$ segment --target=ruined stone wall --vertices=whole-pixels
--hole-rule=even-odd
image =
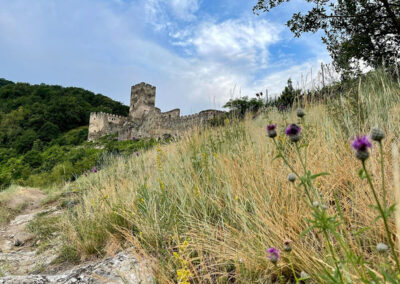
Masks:
[[[111,114],[100,112],[94,112],[90,114],[88,137],[88,141],[93,141],[105,135],[113,134],[118,132],[122,128],[123,124],[127,121],[127,117]]]
[[[166,112],[160,113],[160,118],[163,119],[175,119],[180,117],[180,109],[176,109]]]
[[[178,117],[180,116],[170,117],[166,118],[165,116],[156,117],[151,120],[147,125],[143,125],[150,134],[151,137],[162,137],[167,134],[174,136],[182,134],[187,131],[196,127],[200,127],[206,124],[210,120],[219,116],[225,112],[214,110],[207,110],[196,114],[184,116]]]
[[[203,111],[196,114],[184,116],[179,116],[179,110],[177,109],[172,111],[164,113],[159,113],[155,111],[146,116],[145,120],[141,121],[139,124],[134,121],[127,121],[119,131],[119,139],[122,140],[132,139],[132,137],[139,138],[159,138],[171,135],[172,136],[178,135],[179,136],[196,127],[204,126],[209,120],[219,116],[225,112],[214,110]]]

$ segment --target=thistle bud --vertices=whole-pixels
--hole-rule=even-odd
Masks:
[[[302,118],[305,116],[305,113],[303,109],[302,108],[298,108],[296,111],[296,113],[297,117]]]
[[[306,280],[310,278],[310,277],[306,272],[302,271],[301,270],[300,277],[302,280]]]
[[[272,125],[267,125],[267,131],[268,137],[273,138],[275,138],[277,136],[276,127],[277,127],[276,124],[270,124]]]
[[[386,244],[382,243],[378,243],[376,247],[376,248],[378,252],[383,253],[387,251],[388,250],[388,246]]]
[[[291,252],[292,250],[291,243],[293,242],[290,240],[286,240],[285,239],[284,244],[283,250],[286,252]]]
[[[296,175],[294,173],[290,173],[287,178],[289,182],[290,182],[294,183],[296,179]]]
[[[380,142],[385,138],[385,132],[381,129],[377,127],[373,127],[371,131],[370,138],[375,141]]]

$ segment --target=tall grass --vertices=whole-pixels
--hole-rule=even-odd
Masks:
[[[272,122],[277,123],[281,132],[287,124],[298,121],[294,112],[282,113],[270,108],[262,118],[240,122],[231,121],[221,128],[194,131],[177,142],[151,150],[139,156],[122,157],[112,160],[107,168],[79,179],[72,186],[74,190],[82,193],[80,203],[62,223],[65,240],[85,257],[94,254],[105,254],[117,249],[116,240],[124,247],[133,245],[143,258],[151,261],[155,278],[162,283],[184,282],[219,283],[265,283],[278,281],[279,275],[291,280],[302,271],[310,275],[314,282],[322,282],[324,271],[334,270],[331,253],[322,236],[316,229],[301,235],[309,226],[307,219],[311,218],[311,210],[303,199],[304,193],[287,180],[288,169],[280,159],[275,159],[277,153],[273,143],[266,138],[265,125]],[[377,211],[370,207],[374,199],[365,181],[359,178],[360,165],[350,148],[349,141],[352,136],[377,124],[388,131],[382,147],[387,154],[392,152],[392,142],[397,144],[400,114],[399,84],[380,72],[368,76],[329,105],[312,103],[306,106],[306,121],[303,125],[303,140],[307,147],[307,165],[311,172],[330,172],[328,176],[320,177],[315,185],[330,214],[336,214],[340,205],[343,223],[338,227],[338,233],[346,239],[351,250],[364,261],[360,269],[368,269],[381,276],[381,263],[392,265],[390,254],[378,254],[375,249],[377,243],[387,243],[383,222],[375,220]],[[284,239],[293,239],[292,253],[283,255],[276,265],[268,261],[267,249],[271,247],[283,248]],[[285,136],[280,132],[277,141],[294,169],[300,170],[301,166],[292,147]],[[387,202],[394,200],[391,156],[385,156],[385,171],[388,187]],[[379,153],[374,148],[367,165],[372,176],[380,177]],[[342,271],[348,281],[360,282],[359,273],[351,266],[343,264]],[[332,242],[339,257],[345,254],[337,242]],[[389,228],[395,232],[394,219],[390,219]],[[379,186],[379,179],[374,181]],[[377,193],[382,199],[382,192]]]

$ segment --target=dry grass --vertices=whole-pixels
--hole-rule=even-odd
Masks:
[[[182,257],[187,261],[192,276],[190,281],[205,283],[225,283],[233,280],[239,283],[267,283],[276,281],[279,272],[291,279],[288,254],[283,254],[277,266],[268,262],[267,249],[272,246],[282,248],[284,239],[294,240],[291,258],[296,272],[305,271],[317,282],[321,282],[324,269],[331,270],[334,264],[321,234],[313,230],[301,237],[301,233],[307,229],[311,210],[304,200],[302,191],[287,181],[288,169],[279,159],[274,159],[277,151],[266,137],[265,124],[272,122],[277,123],[281,132],[288,123],[298,121],[294,113],[281,114],[270,109],[266,116],[238,123],[234,122],[223,127],[195,132],[176,143],[146,152],[139,157],[135,156],[113,160],[107,168],[95,174],[80,178],[73,186],[83,193],[81,202],[70,216],[64,220],[64,235],[85,257],[95,253],[104,253],[117,247],[117,240],[123,245],[134,245],[142,257],[152,260],[155,275],[160,283],[174,282],[179,264],[172,254],[184,240],[188,241],[188,248]],[[306,121],[303,125],[303,142],[307,145],[307,164],[312,173],[327,172],[331,174],[317,180],[316,186],[331,214],[337,214],[339,203],[343,213],[343,223],[338,229],[354,253],[369,263],[364,266],[377,271],[379,263],[390,263],[387,255],[380,255],[375,252],[375,245],[380,242],[387,242],[381,220],[375,221],[377,214],[369,205],[374,203],[372,194],[368,188],[366,181],[359,178],[358,170],[362,167],[350,149],[349,142],[355,131],[363,131],[378,123],[388,131],[388,137],[384,141],[386,172],[389,192],[388,203],[393,201],[393,171],[391,155],[393,143],[397,143],[398,116],[388,115],[399,112],[398,95],[400,86],[387,81],[381,88],[392,88],[390,100],[381,101],[378,92],[379,80],[368,83],[376,89],[371,89],[361,105],[365,117],[356,122],[358,113],[353,110],[354,102],[341,101],[338,107],[311,104],[306,109]],[[293,166],[301,172],[301,167],[290,144],[280,132],[278,138]],[[377,148],[373,150],[368,166],[378,187],[380,183],[380,172]],[[359,281],[356,271],[349,265],[343,264],[344,275],[355,282]],[[344,251],[334,241],[335,251],[340,255],[344,256]],[[368,115],[364,108],[386,113]],[[395,221],[391,218],[390,229],[395,230]]]
[[[40,205],[40,201],[46,196],[42,191],[32,188],[26,188],[19,186],[10,186],[7,190],[0,192],[0,225],[6,224],[14,217],[19,213],[30,206],[34,208]]]

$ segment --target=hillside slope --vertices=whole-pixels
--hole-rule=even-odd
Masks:
[[[122,104],[100,94],[96,94],[80,88],[54,86],[42,84],[38,85],[32,85],[24,83],[16,83],[0,78],[0,188],[7,186],[12,182],[22,182],[28,180],[32,173],[39,173],[52,170],[57,163],[65,161],[65,155],[56,153],[69,153],[75,146],[83,143],[87,138],[87,129],[90,112],[95,111],[109,112],[122,115],[127,115],[130,108]]]

